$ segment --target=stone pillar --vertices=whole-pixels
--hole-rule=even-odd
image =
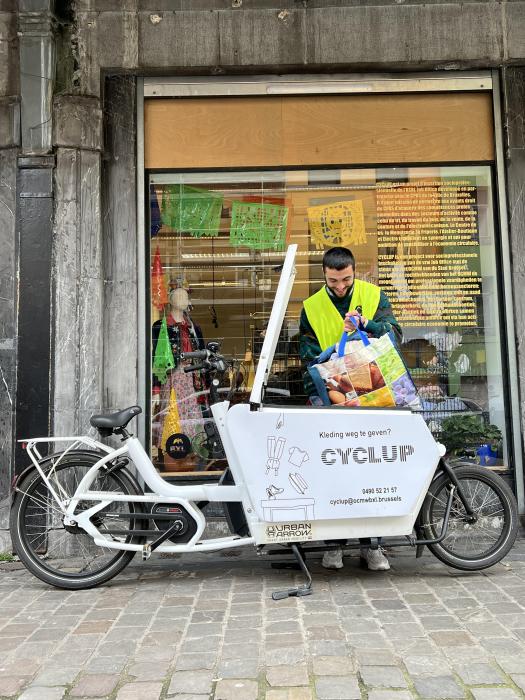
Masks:
[[[514,292],[514,320],[516,332],[517,354],[520,394],[520,410],[522,430],[521,443],[523,450],[523,436],[525,432],[525,397],[523,391],[525,384],[525,298],[521,291],[525,286],[525,67],[509,67],[502,70],[503,113],[505,136],[505,148],[510,244],[512,272],[512,285]]]
[[[20,142],[20,113],[18,47],[16,4],[0,3],[0,80],[0,249],[2,253],[2,262],[0,266],[0,475],[0,552],[8,550],[10,546],[8,529],[10,485],[13,473],[14,422],[16,403],[16,392],[17,282],[16,191],[17,159]]]
[[[53,235],[52,288],[52,333],[54,340],[52,359],[52,430],[57,435],[72,435],[86,432],[89,427],[88,416],[102,408],[102,363],[103,291],[104,285],[100,206],[101,151],[101,113],[99,100],[93,97],[59,96],[54,101],[54,143],[56,147],[56,180],[55,217]]]
[[[52,118],[52,104],[55,75],[55,19],[53,13],[54,0],[19,0],[20,71],[20,87],[22,98],[22,147],[24,152],[33,155],[48,154],[51,150]]]
[[[136,206],[136,80],[130,76],[113,76],[106,79],[104,91],[104,120],[105,124],[103,170],[102,207],[104,277],[104,323],[103,327],[104,345],[104,404],[107,411],[117,410],[140,402],[137,384],[137,363],[139,343],[143,342],[143,329],[138,329],[137,318],[137,277],[138,269],[137,244],[144,231],[137,231]]]
[[[16,347],[16,232],[15,223],[16,201],[16,176],[17,148],[0,148],[0,248],[2,252],[2,263],[0,269],[0,438],[0,499],[9,493],[9,486],[12,473],[13,419],[15,407]]]

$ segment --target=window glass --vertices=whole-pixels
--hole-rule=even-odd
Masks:
[[[450,416],[460,428],[464,416],[475,416],[481,426],[494,425],[502,430],[503,443],[484,450],[484,435],[472,439],[471,457],[496,470],[509,467],[505,446],[505,410],[491,169],[485,166],[324,169],[248,172],[158,173],[149,175],[150,213],[149,227],[151,324],[148,330],[151,350],[151,449],[154,462],[161,471],[217,476],[226,467],[209,412],[209,393],[202,373],[185,374],[181,353],[220,339],[223,353],[236,363],[220,390],[225,397],[230,381],[235,383],[234,401],[247,401],[288,243],[297,243],[296,278],[273,364],[265,400],[271,403],[302,404],[306,402],[299,351],[299,320],[303,300],[323,286],[322,255],[327,248],[337,244],[350,248],[356,257],[356,277],[378,284],[387,295],[403,332],[401,352],[419,390],[425,420],[438,439],[452,439],[443,432],[450,429]]]

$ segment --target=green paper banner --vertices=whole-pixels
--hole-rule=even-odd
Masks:
[[[219,231],[223,201],[222,194],[194,187],[183,185],[175,185],[163,189],[161,208],[161,214],[162,224],[174,231],[188,233],[196,238],[217,236]]]
[[[270,249],[282,251],[285,247],[288,211],[287,207],[271,204],[234,201],[232,205],[232,210],[230,234],[230,245],[235,246],[244,246],[258,250]]]

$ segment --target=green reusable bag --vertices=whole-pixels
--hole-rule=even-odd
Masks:
[[[161,384],[165,384],[167,377],[167,372],[175,367],[174,357],[168,335],[166,317],[164,316],[162,321],[161,328],[156,346],[152,369],[152,371],[157,377]]]

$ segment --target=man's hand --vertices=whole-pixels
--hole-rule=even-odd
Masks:
[[[324,406],[324,404],[321,398],[317,395],[311,395],[308,400],[307,405],[318,406]]]
[[[352,319],[354,319],[357,324],[361,329],[365,328],[368,321],[365,317],[360,314],[357,310],[354,310],[349,312],[345,315],[344,328],[345,331],[351,333],[356,330],[356,325]]]

